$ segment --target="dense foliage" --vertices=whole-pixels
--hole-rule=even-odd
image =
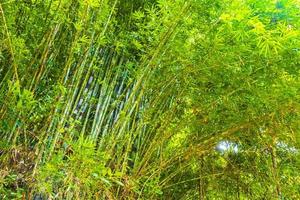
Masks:
[[[0,199],[300,199],[300,75],[300,1],[294,0],[68,0],[0,0]]]

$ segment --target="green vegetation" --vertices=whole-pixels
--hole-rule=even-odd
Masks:
[[[252,199],[300,199],[300,27],[300,0],[74,0],[0,0],[0,199],[107,199],[111,200],[134,199]]]

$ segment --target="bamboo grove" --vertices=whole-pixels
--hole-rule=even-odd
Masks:
[[[300,2],[295,0],[65,0],[0,0],[0,194],[0,199],[201,199],[300,199],[300,125],[299,121],[300,85],[299,73],[300,61]]]

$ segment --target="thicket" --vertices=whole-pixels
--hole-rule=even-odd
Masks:
[[[300,90],[299,68],[300,64],[300,2],[296,0],[69,0],[0,0],[0,199],[300,199],[300,120],[299,116]]]

